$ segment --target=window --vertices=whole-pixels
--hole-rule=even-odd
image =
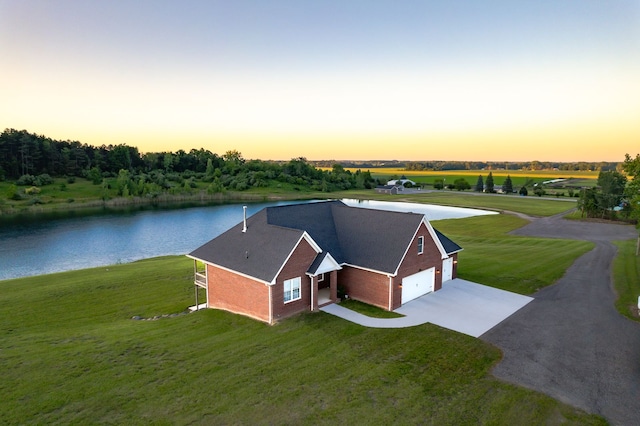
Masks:
[[[286,303],[297,300],[301,298],[301,277],[290,279],[284,281],[284,303]]]
[[[421,235],[418,239],[418,254],[422,254],[424,250],[424,237],[422,236]]]
[[[318,282],[324,281],[324,273],[322,273],[318,275]]]

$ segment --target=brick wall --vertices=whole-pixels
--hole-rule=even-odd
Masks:
[[[211,265],[207,265],[208,271],[208,301],[209,307],[225,310],[244,315],[267,322],[269,322],[269,288],[265,284],[228,271]]]
[[[338,286],[343,286],[349,297],[384,309],[388,309],[389,299],[389,279],[387,275],[364,270],[352,267],[346,266],[338,272]]]
[[[310,293],[311,279],[306,273],[317,254],[310,244],[305,240],[301,240],[287,263],[276,279],[276,283],[273,287],[273,317],[274,321],[303,311],[311,309]],[[293,301],[284,304],[284,280],[301,277],[301,299]]]

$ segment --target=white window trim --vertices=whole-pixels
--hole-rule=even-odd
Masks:
[[[418,254],[423,254],[424,252],[424,236],[419,236],[418,239]]]
[[[324,281],[325,278],[325,274],[323,273],[319,274],[318,275],[318,282],[320,282]]]
[[[301,277],[298,277],[290,279],[284,281],[283,284],[284,304],[289,303],[301,299]],[[297,297],[294,298],[294,293],[297,286]],[[289,293],[289,298],[287,301],[287,293]],[[287,284],[290,288],[287,292]]]

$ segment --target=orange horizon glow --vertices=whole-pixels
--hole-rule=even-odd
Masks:
[[[311,8],[302,4],[284,2],[276,12],[261,2],[219,4],[189,0],[190,7],[182,8],[171,2],[150,11],[141,4],[60,1],[53,4],[25,0],[0,6],[0,45],[8,62],[0,71],[0,128],[22,129],[59,140],[76,140],[93,146],[126,144],[148,152],[206,149],[219,154],[236,149],[247,159],[280,160],[302,157],[312,160],[400,160],[618,162],[640,150],[640,30],[634,17],[640,17],[640,4],[620,4],[615,9],[595,0],[514,5],[510,8],[469,3],[462,7],[413,1],[363,8],[331,0]],[[178,28],[172,24],[177,17],[191,25]],[[148,16],[144,22],[132,16]]]

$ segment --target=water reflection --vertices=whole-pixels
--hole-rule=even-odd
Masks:
[[[128,262],[157,256],[185,254],[218,235],[242,220],[242,204],[222,204],[184,209],[133,209],[102,212],[98,214],[87,215],[80,213],[72,213],[58,217],[37,218],[33,217],[5,220],[0,228],[0,280]],[[411,211],[425,214],[431,220],[463,217],[493,213],[472,209],[465,209],[410,203],[397,203],[374,201],[344,200],[347,205],[399,211]],[[295,203],[295,200],[281,202],[245,203],[248,207],[247,212],[250,216],[265,207]]]

